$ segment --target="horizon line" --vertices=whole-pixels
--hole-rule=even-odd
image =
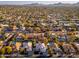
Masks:
[[[30,4],[36,3],[41,4],[53,4],[57,3],[70,4],[74,4],[79,2],[79,1],[0,1],[0,5],[5,5],[6,4],[13,5],[17,5]]]

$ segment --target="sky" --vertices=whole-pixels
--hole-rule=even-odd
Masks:
[[[0,0],[0,4],[2,5],[7,4],[17,5],[28,4],[34,3],[47,4],[51,4],[60,2],[63,3],[71,3],[71,4],[79,2],[79,0]]]

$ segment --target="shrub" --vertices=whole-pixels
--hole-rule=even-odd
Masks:
[[[10,54],[12,52],[12,48],[10,46],[6,46],[5,48],[7,53]]]
[[[0,50],[0,54],[5,54],[5,48],[4,47]]]

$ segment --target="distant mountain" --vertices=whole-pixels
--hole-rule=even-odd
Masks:
[[[50,4],[48,5],[50,6],[72,6],[74,4],[64,3],[58,2],[60,3]]]
[[[78,2],[72,5],[79,6],[79,2]]]
[[[55,5],[65,5],[63,3],[59,2],[57,3],[53,4]]]
[[[78,4],[79,4],[79,2],[75,3]]]
[[[24,6],[51,6],[49,7],[56,6],[79,6],[79,2],[71,4],[72,3],[65,3],[57,2],[59,3],[49,4],[37,3],[31,3],[27,4],[26,2],[26,4],[22,4]],[[4,4],[7,5],[12,5],[10,4]],[[22,5],[20,4],[18,4],[20,5]],[[13,5],[14,5],[14,4],[13,3]],[[15,5],[16,5],[16,4],[15,3]]]
[[[79,3],[72,4],[68,3],[64,3],[58,2],[59,3],[51,4],[41,4],[37,3],[27,4],[23,4],[26,6],[75,6],[79,5]]]
[[[24,4],[24,6],[45,6],[45,4],[33,3],[31,4]]]

